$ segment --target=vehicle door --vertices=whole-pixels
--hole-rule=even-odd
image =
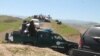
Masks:
[[[39,33],[38,37],[38,41],[37,41],[39,45],[43,45],[47,46],[51,45],[52,42],[51,33],[47,32],[39,32],[38,35]]]
[[[57,34],[52,34],[52,46],[56,48],[64,48],[63,44],[65,44],[65,41],[61,35]]]

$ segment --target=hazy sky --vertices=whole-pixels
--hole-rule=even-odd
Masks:
[[[94,21],[99,22],[100,20],[100,0],[0,0],[0,14],[14,15],[21,16],[30,16],[36,14],[43,14],[47,15],[49,14],[55,18],[62,19],[74,19],[79,20],[90,21]]]

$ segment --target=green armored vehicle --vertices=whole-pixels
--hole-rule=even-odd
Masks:
[[[18,31],[15,31],[10,34],[7,33],[5,36],[5,39],[7,42],[16,43],[28,44],[26,43],[31,44],[36,46],[40,46],[53,48],[60,49],[60,51],[65,51],[66,52],[73,48],[77,48],[78,46],[78,44],[76,43],[72,43],[74,42],[67,41],[64,39],[63,38],[63,37],[56,33],[51,32],[51,31],[44,30],[42,31],[38,31],[36,36],[34,37],[32,37],[26,34],[22,34]]]

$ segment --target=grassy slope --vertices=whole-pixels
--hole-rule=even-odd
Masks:
[[[78,31],[75,29],[67,25],[61,24],[62,25],[58,25],[56,22],[52,22],[51,24],[53,29],[58,33],[70,40],[75,42],[79,42],[79,39],[80,35],[79,31]]]
[[[16,21],[16,22],[7,23],[3,22],[0,23],[0,32],[10,29],[15,29],[15,30],[19,28],[21,22],[20,21]]]
[[[0,16],[0,32],[4,31],[8,29],[18,29],[21,23],[21,20],[20,19],[16,17],[6,16],[2,15],[4,16]]]

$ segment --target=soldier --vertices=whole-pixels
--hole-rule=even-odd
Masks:
[[[21,33],[26,33],[24,31],[26,30],[27,26],[27,21],[25,19],[22,24]]]
[[[34,23],[34,21],[31,21],[29,27],[28,26],[29,35],[32,36],[36,36],[37,31],[36,31]]]

